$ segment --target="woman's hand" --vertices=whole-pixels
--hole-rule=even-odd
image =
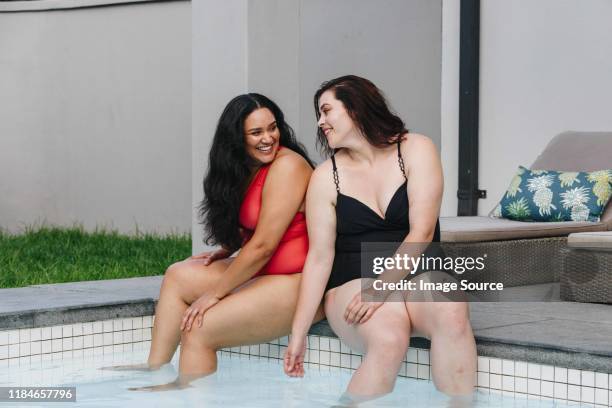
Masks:
[[[306,336],[292,336],[284,355],[284,370],[287,375],[293,377],[304,377],[304,358],[306,350]]]
[[[362,301],[362,290],[361,292],[356,293],[345,310],[344,317],[345,321],[349,324],[362,324],[368,321],[374,313],[384,302],[368,302]],[[373,293],[366,297],[374,298]],[[364,292],[369,290],[365,289]]]
[[[214,251],[207,251],[190,257],[187,259],[201,259],[204,261],[204,265],[208,265],[217,260],[222,259],[228,258],[232,253],[226,249],[222,248]]]
[[[217,297],[210,292],[204,294],[194,302],[190,306],[185,312],[180,327],[181,331],[185,330],[190,331],[194,323],[201,327],[202,325],[202,320],[205,312],[219,302],[220,298]]]

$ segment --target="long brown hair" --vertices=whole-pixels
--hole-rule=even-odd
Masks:
[[[372,146],[383,147],[395,143],[399,137],[409,132],[401,118],[391,111],[382,91],[375,86],[370,80],[354,75],[347,75],[324,82],[314,95],[314,105],[317,121],[320,119],[319,100],[324,91],[330,90],[334,92],[335,98],[341,101],[354,123]],[[317,144],[321,151],[328,156],[333,153],[321,128],[317,129]]]

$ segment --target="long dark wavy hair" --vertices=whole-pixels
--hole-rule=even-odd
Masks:
[[[218,122],[209,154],[207,171],[203,180],[204,197],[199,206],[200,220],[204,227],[205,237],[204,242],[209,245],[220,245],[233,251],[241,247],[242,241],[239,229],[239,211],[252,169],[262,165],[248,154],[245,146],[244,123],[248,115],[259,108],[268,108],[275,118],[280,134],[279,144],[299,154],[314,168],[314,164],[308,156],[306,149],[297,141],[293,130],[285,121],[283,112],[272,100],[260,94],[248,93],[236,97],[227,104]]]
[[[346,75],[324,82],[314,95],[314,105],[317,121],[320,119],[319,100],[324,91],[332,90],[336,99],[342,102],[349,115],[362,134],[372,146],[383,147],[397,142],[397,138],[409,132],[401,118],[391,111],[382,91],[367,79],[354,75]],[[318,127],[317,134],[317,146],[325,155],[330,156],[334,151],[329,145],[322,129]]]

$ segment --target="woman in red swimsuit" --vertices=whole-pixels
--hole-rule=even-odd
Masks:
[[[206,243],[221,246],[218,250],[190,257],[169,267],[164,277],[157,306],[148,361],[144,369],[155,369],[170,361],[180,341],[181,345],[179,377],[174,383],[144,388],[151,390],[169,389],[186,386],[193,379],[215,372],[217,364],[216,351],[221,348],[261,343],[289,334],[295,309],[302,270],[308,249],[308,240],[304,212],[304,199],[313,166],[305,150],[297,141],[282,112],[274,102],[262,95],[252,93],[235,97],[226,107],[219,120],[209,155],[208,170],[203,182],[205,197],[200,206],[200,215],[206,230]],[[238,256],[230,256],[240,248]]]

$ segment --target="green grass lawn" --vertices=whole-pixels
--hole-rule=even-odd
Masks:
[[[163,274],[168,266],[191,255],[191,238],[189,234],[181,235],[166,235],[140,234],[129,236],[110,231],[98,231],[90,233],[78,227],[67,228],[43,227],[34,230],[30,229],[19,235],[12,235],[0,231],[0,288],[19,287],[40,284],[150,276]]]

